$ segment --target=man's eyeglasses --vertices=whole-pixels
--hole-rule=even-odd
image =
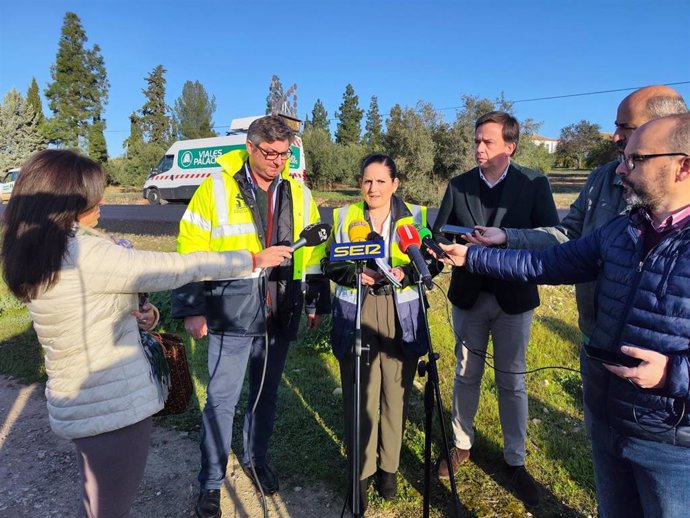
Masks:
[[[629,171],[633,171],[635,168],[637,162],[642,162],[649,159],[657,157],[674,156],[681,156],[690,157],[690,155],[686,153],[678,152],[671,152],[673,153],[668,153],[646,154],[642,155],[638,154],[632,154],[628,155],[620,154],[619,157],[620,161],[624,164]]]
[[[283,160],[288,160],[292,156],[292,152],[289,148],[286,152],[278,152],[271,150],[265,150],[258,145],[254,144],[254,147],[260,151],[266,160],[275,160],[280,157]]]

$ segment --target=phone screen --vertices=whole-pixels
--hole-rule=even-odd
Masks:
[[[640,364],[642,360],[625,355],[621,353],[618,353],[591,346],[584,346],[586,355],[590,359],[606,364],[627,367],[635,367]]]

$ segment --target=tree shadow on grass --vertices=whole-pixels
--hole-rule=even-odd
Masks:
[[[502,447],[491,439],[481,433],[477,433],[472,450],[471,462],[497,484],[512,494],[512,488],[510,476],[504,466]],[[525,508],[536,518],[552,518],[556,517],[575,518],[582,516],[579,511],[563,503],[558,496],[538,480],[536,482],[540,492],[540,504],[535,507]],[[528,457],[527,464],[528,470],[534,475],[534,470],[530,469]]]
[[[415,385],[410,400],[408,411],[408,420],[401,453],[400,471],[406,482],[420,495],[419,502],[419,516],[422,515],[424,491],[425,459],[424,443],[425,433],[425,420],[426,416],[423,391]],[[429,499],[430,503],[430,510],[440,512],[442,517],[476,518],[478,515],[464,504],[462,496],[458,488],[458,499],[456,508],[453,501],[453,494],[448,484],[439,480],[437,476],[437,460],[443,448],[441,425],[436,404],[433,411],[432,425],[431,479]],[[424,384],[427,379],[418,377],[416,381]],[[448,441],[453,440],[447,425]],[[461,487],[456,477],[456,487]],[[410,447],[419,445],[417,450]],[[447,417],[444,411],[443,418]]]
[[[538,321],[564,341],[568,341],[577,344],[581,341],[582,336],[577,326],[576,326],[556,317],[547,315],[543,316],[539,315]]]
[[[502,446],[481,432],[477,432],[470,462],[461,467],[455,478],[459,501],[460,514],[461,518],[481,516],[513,516],[522,514],[526,508],[535,518],[545,518],[560,517],[571,518],[580,517],[581,513],[565,504],[544,484],[537,482],[541,496],[540,506],[527,508],[515,497],[506,493],[511,493],[510,476],[504,466]],[[431,492],[431,507],[440,511],[445,518],[454,516],[452,497],[448,480],[442,481],[437,478],[437,461],[442,455],[443,445],[440,425],[436,406],[434,406],[433,427],[433,440]],[[410,447],[411,442],[407,439],[403,444],[401,468],[404,477],[419,493],[423,495],[424,459],[424,452],[413,451]],[[423,439],[425,414],[422,391],[416,390],[411,399],[408,427],[415,427],[420,431]],[[445,422],[450,448],[452,446],[451,416],[444,411]],[[558,455],[558,448],[549,449],[549,456]],[[568,460],[562,455],[557,461],[562,464]],[[587,480],[575,480],[580,485],[586,484]],[[491,488],[492,483],[506,491]],[[559,414],[554,410],[552,414],[554,418]]]

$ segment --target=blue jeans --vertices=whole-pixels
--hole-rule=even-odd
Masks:
[[[590,415],[589,429],[591,434],[599,518],[684,518],[690,515],[690,448],[646,440],[622,435],[610,429],[606,424]]]
[[[227,463],[232,443],[232,433],[235,410],[240,397],[246,370],[249,361],[249,399],[246,412],[244,431],[244,462],[249,463],[248,419],[261,381],[265,354],[265,336],[249,337],[218,335],[209,335],[208,354],[209,383],[207,389],[207,400],[202,413],[201,449],[201,468],[198,478],[202,490],[219,489],[225,477]],[[266,375],[259,403],[252,419],[251,450],[255,464],[261,466],[266,462],[266,453],[273,430],[277,398],[277,391],[287,355],[289,341],[269,333],[269,351]]]

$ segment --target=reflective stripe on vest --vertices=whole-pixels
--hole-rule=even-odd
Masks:
[[[211,174],[213,185],[213,191],[214,201],[217,218],[216,226],[222,227],[228,223],[228,211],[225,186],[221,172],[215,172]]]
[[[187,209],[183,215],[182,220],[190,223],[196,226],[205,231],[210,232],[212,228],[211,222],[197,214]]]

